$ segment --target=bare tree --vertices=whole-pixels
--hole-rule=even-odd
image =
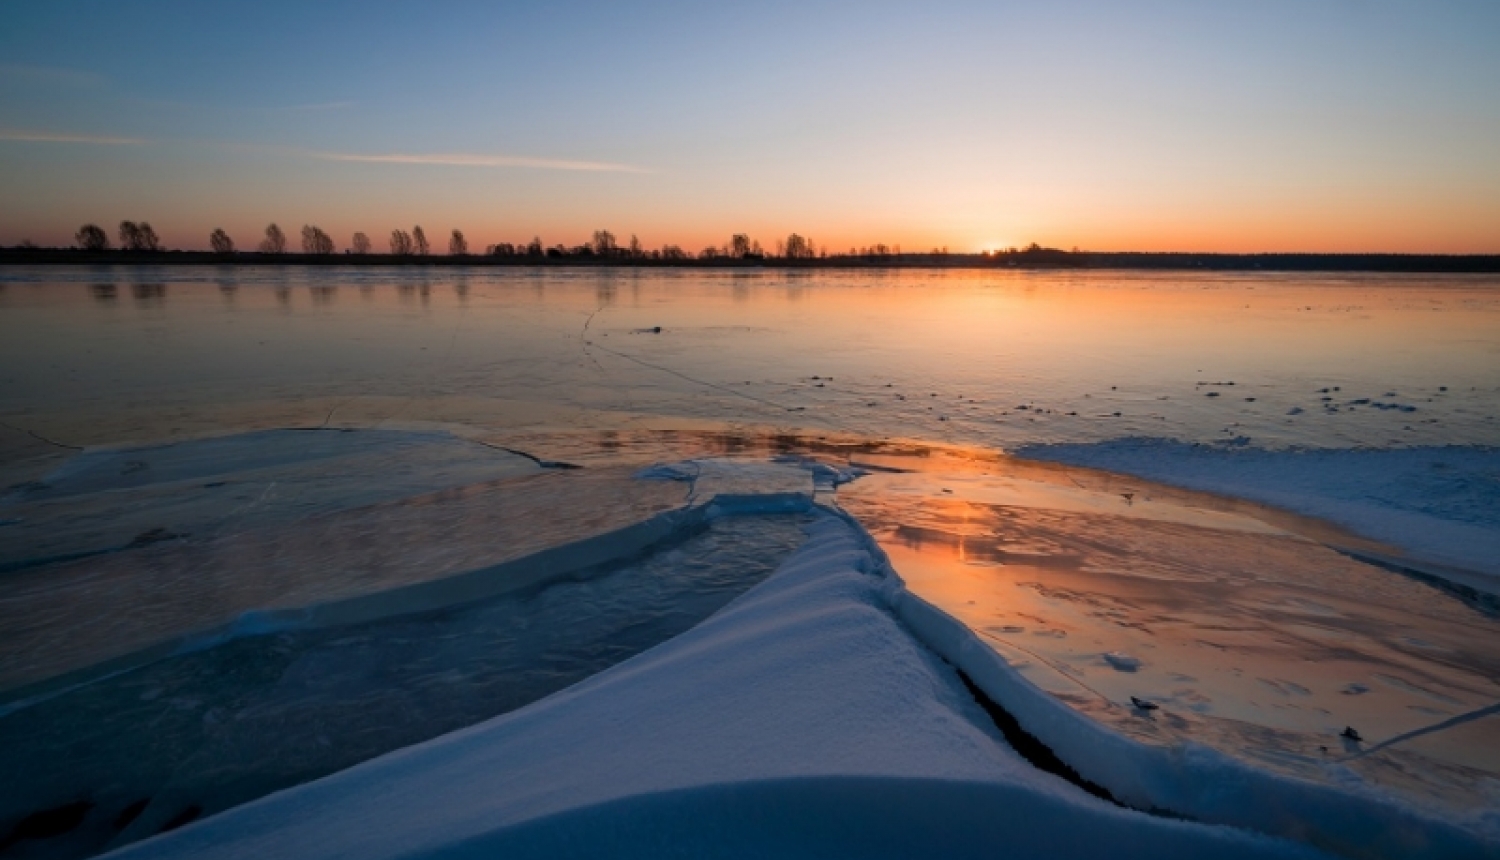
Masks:
[[[138,225],[139,245],[139,250],[151,252],[157,252],[161,250],[160,241],[156,233],[152,227],[148,222],[142,222]]]
[[[469,253],[468,244],[461,230],[455,228],[452,232],[449,243],[449,254],[453,256],[465,256]]]
[[[798,234],[792,233],[787,238],[785,243],[784,256],[790,259],[805,259],[814,257],[813,242]]]
[[[119,223],[118,234],[121,250],[136,251],[141,250],[141,241],[140,228],[133,221],[126,220]]]
[[[609,230],[595,230],[591,244],[593,252],[599,256],[610,256],[615,255],[618,249],[615,237]]]
[[[400,256],[407,256],[413,254],[414,246],[412,236],[405,231],[397,229],[391,232],[390,241],[390,254]]]
[[[86,251],[97,252],[107,250],[109,246],[109,240],[104,230],[95,224],[89,223],[79,228],[75,235],[75,241],[79,247]]]
[[[418,224],[413,229],[411,236],[412,244],[412,251],[419,256],[426,256],[429,252],[430,247],[424,231]]]
[[[355,232],[352,238],[352,247],[353,253],[361,255],[369,254],[371,249],[371,243],[367,235],[362,232]]]
[[[640,242],[635,234],[631,234],[628,250],[630,258],[638,259],[645,256]]]
[[[286,246],[286,236],[278,225],[272,223],[266,227],[264,238],[259,246],[259,252],[266,254],[279,254],[284,253]]]
[[[234,252],[234,243],[230,236],[222,229],[215,229],[211,234],[209,240],[213,252],[220,254],[230,254]]]
[[[328,234],[315,225],[304,225],[301,231],[301,240],[304,253],[322,255],[332,254],[335,249],[334,242]]]
[[[743,258],[747,256],[751,253],[751,242],[747,234],[734,234],[731,239],[729,247],[729,255],[736,258]]]
[[[544,255],[544,247],[539,237],[534,237],[532,241],[525,246],[525,252],[528,257],[540,257]]]

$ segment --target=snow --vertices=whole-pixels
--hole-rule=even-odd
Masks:
[[[1364,536],[1401,548],[1418,560],[1461,569],[1436,571],[1443,577],[1492,594],[1500,593],[1500,448],[1473,446],[1420,447],[1392,449],[1295,449],[1275,451],[1245,446],[1192,444],[1171,440],[1135,438],[1092,444],[1029,445],[1011,451],[1018,456],[1124,473],[1191,489],[1240,497],[1332,521]]]
[[[1155,817],[1110,805],[1032,767],[1012,752],[952,669],[911,638],[893,613],[921,620],[929,640],[943,622],[936,614],[921,615],[857,524],[830,512],[813,524],[808,541],[775,575],[684,635],[522,710],[285,791],[122,850],[115,857],[281,857],[448,858],[480,856],[808,856],[1219,857],[1320,856],[1312,850],[1244,831]]]

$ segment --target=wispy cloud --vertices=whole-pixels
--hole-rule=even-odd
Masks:
[[[35,84],[47,84],[74,87],[101,87],[108,84],[108,80],[103,76],[89,71],[67,68],[11,63],[0,63],[0,77],[24,81]]]
[[[618,163],[555,159],[506,155],[451,153],[445,154],[411,154],[401,153],[379,154],[344,153],[316,151],[300,151],[296,154],[324,160],[343,162],[489,168],[522,168],[579,171],[643,173],[653,172],[646,168]]]
[[[0,141],[47,143],[60,143],[106,145],[137,145],[145,143],[145,139],[124,137],[73,134],[41,131],[7,130],[0,129]]]
[[[357,102],[350,100],[336,101],[314,103],[295,104],[271,109],[292,112],[315,112],[347,109],[355,106]]]

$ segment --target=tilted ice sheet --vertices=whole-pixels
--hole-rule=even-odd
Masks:
[[[183,506],[152,484],[74,493],[40,503],[66,533],[69,509],[86,519],[99,509],[129,508],[136,502],[159,531],[121,550],[0,573],[0,690],[13,700],[15,689],[118,660],[129,666],[238,625],[250,631],[296,621],[349,620],[436,606],[523,586],[547,571],[508,565],[551,549],[562,554],[548,564],[580,566],[611,557],[610,535],[637,527],[620,539],[649,542],[656,529],[670,526],[653,518],[684,506],[685,492],[675,484],[633,480],[632,469],[540,470],[520,457],[434,436],[413,449],[364,463],[370,469],[382,461],[393,476],[379,491],[388,494],[400,480],[406,458],[425,463],[456,443],[477,451],[493,465],[476,467],[480,475],[499,464],[500,477],[370,504],[367,490],[340,497],[341,476],[321,472],[329,458],[309,458],[306,483],[321,500],[310,515],[239,519],[212,502]],[[363,453],[362,433],[329,433],[326,440]],[[231,485],[242,478],[233,461],[220,463],[218,476]],[[437,470],[427,478],[477,477],[467,466],[453,474]],[[216,531],[191,525],[217,520],[225,525]],[[212,494],[226,488],[198,488],[189,493]],[[214,440],[196,444],[222,448],[228,443]]]
[[[23,842],[16,849],[55,860],[81,857],[143,838],[189,818],[205,817],[275,791],[524,706],[688,629],[770,573],[802,540],[803,516],[727,516],[670,536],[651,553],[489,601],[357,624],[244,637],[107,678],[0,718],[0,771],[14,776],[0,784],[0,835],[25,815],[87,799],[91,806],[78,827],[56,838]]]

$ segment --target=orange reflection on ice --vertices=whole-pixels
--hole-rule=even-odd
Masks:
[[[963,622],[1038,687],[1134,737],[1153,743],[1200,742],[1309,779],[1326,779],[1334,761],[1417,799],[1483,808],[1485,782],[1500,773],[1500,715],[1492,714],[1500,663],[1500,621],[1429,585],[1352,559],[1330,547],[1354,544],[1329,526],[1236,503],[1082,470],[1032,466],[1003,458],[901,458],[916,471],[875,473],[840,490],[839,501],[870,529],[911,591]],[[1346,726],[1355,726],[1367,743],[1358,746],[1338,737]],[[1131,696],[1159,704],[1157,712],[1133,707]]]

